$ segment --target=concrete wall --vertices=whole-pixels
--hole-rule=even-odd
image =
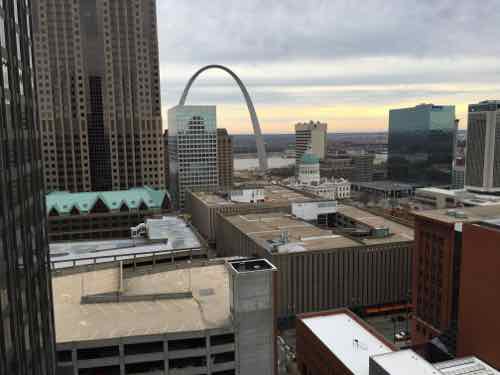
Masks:
[[[278,268],[277,279],[276,313],[278,318],[285,318],[296,314],[348,306],[368,306],[393,303],[406,302],[411,288],[411,272],[413,241],[370,246],[361,245],[358,247],[283,254],[272,253],[236,228],[224,216],[219,216],[219,223],[217,227],[217,252],[219,256],[265,257]]]
[[[211,374],[218,371],[232,370],[236,368],[236,360],[220,363],[214,363],[214,356],[221,353],[236,352],[236,346],[234,342],[214,346],[212,341],[214,336],[234,333],[232,327],[227,327],[204,331],[185,332],[161,335],[123,337],[114,339],[65,343],[57,345],[58,359],[58,375],[75,374],[84,369],[94,369],[104,373],[125,375],[127,371],[127,366],[141,364],[146,365],[163,363],[163,370],[149,372],[144,369],[144,373],[175,375],[193,375],[201,373]],[[173,350],[169,348],[171,342],[186,339],[200,338],[205,345],[195,348],[180,350]],[[171,360],[185,359],[189,362],[191,358],[199,358],[204,357],[204,364],[182,367],[184,368],[173,368]],[[82,358],[82,354],[88,349],[95,349],[96,358]],[[128,352],[131,344],[140,349],[133,353]],[[142,349],[139,344],[145,345]]]
[[[268,375],[275,374],[277,364],[276,357],[275,323],[273,306],[274,282],[274,276],[275,270],[260,270],[247,272],[231,272],[230,287],[231,296],[230,301],[235,331],[238,357],[237,366],[237,373],[241,375]]]

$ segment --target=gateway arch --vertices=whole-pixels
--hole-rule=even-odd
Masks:
[[[184,90],[179,103],[180,106],[185,105],[187,96],[192,85],[199,75],[206,70],[213,69],[219,69],[228,73],[235,81],[238,85],[245,99],[247,106],[250,115],[255,136],[259,162],[259,168],[262,172],[266,171],[268,166],[265,148],[259,121],[253,104],[250,96],[246,88],[240,79],[233,71],[226,67],[221,65],[207,65],[200,69],[191,77]]]

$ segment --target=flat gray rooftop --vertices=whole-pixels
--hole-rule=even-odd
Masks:
[[[315,199],[297,191],[292,190],[282,186],[274,185],[267,185],[263,186],[259,186],[258,189],[263,189],[265,192],[265,197],[264,202],[260,203],[261,204],[275,205],[291,203],[295,202],[314,201]],[[230,199],[225,197],[221,194],[213,192],[194,192],[193,194],[204,202],[205,204],[214,206],[237,205],[247,205],[251,203],[232,202]],[[235,190],[239,190],[246,189],[246,186],[236,188]]]
[[[56,336],[57,343],[118,338],[120,337],[150,335],[211,329],[231,326],[229,307],[229,279],[226,264],[218,264],[160,272],[123,278],[122,288],[128,296],[187,293],[192,292],[192,297],[151,300],[139,300],[134,302],[82,303],[82,296],[116,292],[120,287],[120,269],[116,268],[52,277]]]
[[[397,182],[391,181],[374,181],[372,182],[352,182],[352,184],[361,187],[376,190],[387,192],[396,191],[406,191],[414,189],[414,185]]]
[[[396,222],[360,209],[352,206],[342,205],[338,205],[337,212],[338,213],[351,218],[371,228],[381,228],[385,227],[389,228],[390,232],[393,236],[374,240],[366,244],[378,243],[385,240],[385,242],[396,242],[399,238],[399,241],[414,241],[414,229]]]
[[[155,242],[140,238],[135,240],[129,239],[121,239],[97,241],[79,241],[50,243],[50,256],[55,268],[66,268],[75,265],[81,266],[96,263],[103,263],[111,261],[116,257],[119,260],[132,259],[134,256],[139,257],[151,256],[147,253],[160,252],[168,253],[184,249],[200,249],[202,245],[193,231],[184,221],[176,217],[164,217],[165,220],[149,220],[151,230],[156,238],[165,238],[168,240],[156,241]],[[141,255],[136,254],[146,253]]]
[[[461,208],[452,210],[446,209],[419,211],[414,212],[415,216],[434,220],[450,224],[463,222],[482,221],[500,218],[500,205],[492,205],[490,206],[484,206]],[[465,217],[458,218],[449,214],[453,211],[457,212],[460,211],[464,213]]]

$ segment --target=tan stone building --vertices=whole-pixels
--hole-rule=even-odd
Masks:
[[[165,184],[159,76],[158,50],[155,0],[124,0],[120,1],[98,0],[90,1],[34,0],[32,4],[38,103],[46,190],[91,191],[115,190],[147,185],[156,188],[164,188]]]

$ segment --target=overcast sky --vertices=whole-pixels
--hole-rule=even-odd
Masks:
[[[246,85],[253,99],[264,133],[284,133],[293,131],[293,124],[299,121],[318,120],[329,122],[329,132],[387,130],[388,109],[414,105],[423,102],[454,105],[462,128],[466,125],[466,104],[488,99],[500,99],[500,2],[496,0],[473,1],[469,0],[259,0],[157,0],[162,92],[165,128],[167,109],[177,104],[184,86],[195,71],[206,64],[223,64],[235,71]],[[230,77],[222,72],[206,71],[199,77],[188,98],[188,104],[216,104],[218,108],[218,124],[233,133],[251,133],[251,124],[242,96]]]

